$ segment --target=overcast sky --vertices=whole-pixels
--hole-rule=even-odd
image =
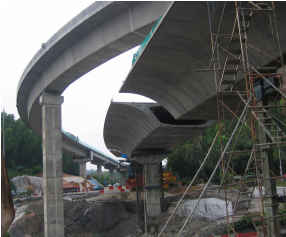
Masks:
[[[16,119],[19,118],[18,112],[16,106],[16,93],[19,80],[28,63],[40,48],[42,43],[46,42],[55,33],[70,20],[95,1],[88,0],[74,1],[65,1],[61,0],[53,1],[46,1],[42,0],[32,1],[9,1],[1,1],[1,72],[1,112],[5,107],[5,111],[9,114],[14,114]],[[132,57],[137,48],[135,48],[113,59],[88,73],[69,86],[63,94],[64,98],[64,102],[62,106],[62,128],[78,137],[83,141],[107,154],[112,155],[106,148],[103,138],[103,129],[105,117],[111,100],[118,101],[152,101],[144,97],[126,94],[118,94],[119,89],[126,77],[131,67]],[[87,169],[95,168],[97,167],[87,163]]]

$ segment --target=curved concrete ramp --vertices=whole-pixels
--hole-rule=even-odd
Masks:
[[[129,158],[134,151],[164,151],[173,148],[207,128],[213,124],[212,120],[205,121],[203,120],[193,120],[179,121],[174,119],[168,111],[158,104],[150,103],[131,103],[111,102],[105,121],[104,130],[104,138],[107,148],[114,149],[124,152]]]
[[[17,91],[17,108],[21,118],[32,130],[38,137],[41,137],[42,131],[42,116],[41,107],[39,104],[39,96],[45,91],[59,96],[73,82],[91,70],[126,51],[140,44],[152,28],[154,24],[161,15],[165,13],[171,2],[115,2],[95,2],[75,17],[51,37],[42,47],[31,60],[24,71],[20,79]]]
[[[208,69],[210,64],[211,56],[211,44],[207,2],[199,2],[188,1],[184,2],[174,2],[164,17],[144,50],[135,63],[120,91],[123,93],[133,93],[142,95],[151,98],[160,104],[165,108],[177,119],[218,119],[217,112],[216,89],[214,76],[214,72],[195,72],[196,69]],[[263,46],[268,30],[264,28],[269,21],[269,17],[266,13],[254,16],[250,23],[250,28],[248,32],[248,42],[260,50]],[[275,2],[277,18],[280,35],[280,41],[285,59],[286,51],[286,4],[283,2]],[[234,2],[228,2],[226,8],[223,24],[221,30],[221,34],[231,34],[235,17]],[[239,97],[224,97],[225,103],[231,110],[235,112],[237,108]],[[264,51],[275,57],[280,56],[274,48],[270,37],[266,42]],[[238,73],[234,90],[245,90],[243,71]],[[276,66],[272,59],[263,54],[257,67],[268,66]],[[255,59],[259,57],[259,52],[249,47],[249,56],[250,64],[255,65]],[[228,48],[229,39],[220,39],[219,43],[226,48]],[[222,13],[223,2],[218,3],[218,16]],[[226,111],[225,116],[232,115]],[[225,84],[222,89],[229,88]],[[219,55],[223,58],[223,54]]]

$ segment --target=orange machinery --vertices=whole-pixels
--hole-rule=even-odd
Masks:
[[[79,183],[73,182],[71,182],[67,184],[63,184],[63,191],[64,193],[73,192],[79,192],[80,190],[80,188]]]

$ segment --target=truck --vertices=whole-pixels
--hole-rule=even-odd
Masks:
[[[126,187],[127,189],[131,189],[131,191],[136,191],[136,179],[127,179],[126,182]],[[138,187],[142,187],[143,185],[143,175],[138,174],[137,176],[138,178]]]
[[[67,184],[63,184],[63,192],[65,193],[72,192],[76,192],[80,191],[80,188],[79,183],[75,182],[71,182]]]

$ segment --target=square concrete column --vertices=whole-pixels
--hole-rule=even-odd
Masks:
[[[125,176],[126,172],[120,172],[121,174],[121,182],[122,184],[126,184],[126,181]]]
[[[97,168],[97,175],[100,176],[102,175],[102,165],[99,165],[98,163]]]
[[[114,169],[110,169],[110,178],[113,183],[114,181]]]
[[[147,214],[152,217],[155,217],[161,214],[161,204],[160,200],[161,194],[160,196],[159,177],[159,168],[158,163],[148,163],[150,164],[145,164],[146,174],[146,187],[145,185],[146,191],[146,198],[147,210]]]
[[[86,162],[83,162],[79,163],[79,171],[80,177],[86,178]]]
[[[79,163],[79,173],[80,177],[86,178],[86,163],[90,161],[92,159],[88,158],[73,158],[73,161]]]
[[[137,161],[144,164],[145,172],[146,172],[145,179],[146,198],[147,210],[147,214],[151,217],[155,217],[161,214],[161,202],[160,198],[161,198],[160,192],[161,186],[159,183],[159,164],[162,160],[166,158],[166,156],[163,152],[162,154],[158,153],[158,154],[154,153],[154,154],[147,155],[138,157],[136,157],[136,161]]]
[[[60,237],[64,236],[64,223],[63,200],[63,184],[62,161],[62,137],[61,114],[61,105],[63,102],[63,97],[44,93],[40,98],[40,103],[42,107],[42,135],[43,157],[43,175],[44,197],[44,227],[45,237]]]

